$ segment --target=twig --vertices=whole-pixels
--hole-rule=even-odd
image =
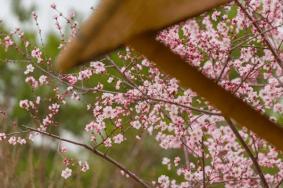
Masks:
[[[205,169],[205,160],[204,145],[204,136],[202,136],[201,144],[202,146],[202,164],[203,178],[203,188],[206,188],[206,184]]]
[[[201,109],[190,106],[185,105],[178,103],[172,101],[166,100],[155,98],[149,97],[145,97],[145,99],[151,100],[153,101],[166,103],[178,106],[179,107],[190,109],[190,110],[198,112],[207,114],[209,115],[222,116],[222,114],[221,113],[213,112],[205,110],[201,110]]]
[[[243,6],[239,1],[240,0],[235,0],[236,4],[240,7],[243,12],[252,23],[254,27],[255,27],[257,31],[261,36],[263,41],[267,46],[273,55],[279,66],[283,69],[283,62],[275,50],[272,46],[268,39],[267,39],[265,35],[261,30],[261,29],[257,23],[256,23],[252,17]]]
[[[231,50],[234,50],[239,47],[246,43],[250,42],[251,41],[259,36],[272,30],[279,27],[283,26],[283,24],[281,24],[276,26],[275,26],[272,28],[262,31],[258,34],[257,34],[250,38],[244,41],[239,43],[231,48]]]
[[[61,141],[73,144],[84,148],[90,151],[94,154],[105,160],[109,162],[123,171],[127,174],[134,180],[142,186],[148,188],[149,186],[140,178],[132,172],[131,171],[127,169],[118,162],[98,150],[93,148],[90,146],[86,144],[81,143],[63,138],[60,137],[56,135],[46,132],[41,131],[33,128],[22,125],[19,126],[21,127],[28,130],[42,134],[46,136],[48,136]]]
[[[227,56],[228,54],[228,56],[225,62],[224,66],[221,71],[216,81],[216,83],[220,83],[219,82],[221,79],[224,73],[227,66],[228,66],[229,62],[231,59],[231,52],[234,50],[230,49],[229,50]]]
[[[242,146],[245,150],[252,161],[257,172],[260,177],[261,182],[263,186],[263,187],[267,188],[269,187],[267,183],[263,173],[257,161],[252,152],[239,133],[237,129],[233,123],[229,118],[225,117],[224,117],[228,124],[231,129],[236,137],[239,141]]]

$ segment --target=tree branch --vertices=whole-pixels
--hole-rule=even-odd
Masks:
[[[236,3],[241,9],[246,16],[252,23],[254,27],[255,27],[257,31],[261,36],[263,41],[267,46],[273,55],[279,66],[283,69],[283,62],[275,50],[272,46],[268,39],[267,39],[265,34],[261,31],[261,29],[257,23],[256,23],[252,17],[245,8],[239,1],[240,0],[235,0]]]
[[[34,128],[21,125],[19,126],[21,127],[28,130],[42,134],[61,141],[69,143],[85,148],[85,149],[90,151],[94,154],[105,160],[122,170],[143,187],[144,187],[148,188],[149,186],[140,178],[132,172],[131,171],[127,169],[118,162],[98,150],[93,148],[90,146],[86,144],[81,143],[66,139],[60,137],[56,135],[46,132],[45,132],[35,129]]]
[[[252,161],[257,172],[260,177],[261,182],[263,186],[263,187],[267,188],[269,187],[267,183],[263,173],[258,163],[256,158],[254,156],[252,152],[239,133],[237,129],[233,123],[229,118],[225,117],[224,117],[228,124],[231,129],[236,137],[239,141],[242,146],[245,150]]]

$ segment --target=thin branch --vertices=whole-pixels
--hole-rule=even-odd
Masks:
[[[149,97],[145,97],[145,99],[154,101],[159,102],[161,102],[170,104],[175,105],[179,107],[190,109],[190,110],[198,112],[207,114],[209,115],[222,116],[222,114],[221,113],[213,112],[205,110],[201,110],[201,109],[190,106],[185,105],[171,101],[167,100],[169,101],[165,100],[156,98]]]
[[[258,62],[253,65],[253,66],[245,76],[246,77],[242,78],[240,83],[237,87],[232,93],[234,94],[240,89],[244,82],[248,79],[251,74],[251,72],[252,74],[258,64],[260,63]]]
[[[29,130],[25,130],[27,131],[23,131],[13,132],[5,135],[8,136],[12,136],[22,134],[28,133],[31,131]]]
[[[147,95],[141,91],[135,83],[129,78],[126,75],[116,64],[110,57],[107,57],[107,58],[115,68],[124,78],[127,82],[129,86],[131,86],[135,88],[139,91],[145,96],[147,97],[144,98],[153,101],[166,103],[175,105],[181,107],[189,109],[194,111],[211,115],[221,116],[221,114],[199,109],[191,106],[188,106],[180,104],[174,102],[161,99],[159,99],[147,96]]]
[[[275,188],[279,188],[280,186],[283,182],[283,178],[279,181],[278,185],[275,186]]]
[[[263,173],[257,161],[252,152],[248,146],[245,142],[242,137],[233,123],[229,118],[225,117],[224,117],[228,124],[231,129],[236,137],[239,141],[242,146],[245,150],[252,161],[257,172],[260,178],[261,182],[263,186],[263,187],[267,188],[269,187],[267,183]]]
[[[131,171],[127,169],[118,162],[98,150],[93,148],[90,146],[86,144],[81,143],[74,141],[62,138],[56,135],[46,132],[45,132],[35,129],[34,128],[21,125],[19,126],[21,127],[28,130],[42,134],[58,140],[76,145],[84,148],[90,151],[94,154],[107,161],[117,167],[121,170],[125,172],[127,174],[134,180],[142,186],[148,188],[149,186],[140,178],[132,172]]]
[[[205,172],[205,157],[204,148],[205,150],[204,145],[204,136],[202,136],[201,144],[202,146],[202,164],[203,178],[203,188],[206,188],[206,178],[205,175],[206,177]]]
[[[252,17],[245,8],[239,1],[240,0],[235,0],[236,3],[241,9],[246,16],[252,23],[254,27],[255,27],[257,31],[261,36],[263,41],[267,46],[273,55],[279,66],[283,69],[283,62],[275,50],[272,46],[268,39],[267,40],[266,36],[261,30],[260,26],[256,23]]]
[[[283,24],[282,24],[275,26],[269,29],[262,31],[261,32],[246,40],[243,40],[245,41],[239,43],[231,48],[231,50],[234,50],[239,47],[242,46],[242,45],[247,43],[251,41],[259,36],[268,32],[276,28],[283,26]]]
[[[221,79],[224,73],[227,66],[228,66],[229,62],[231,59],[231,52],[234,50],[230,49],[229,50],[227,56],[228,54],[228,56],[224,64],[224,66],[221,71],[216,81],[216,84],[217,82],[218,84]]]

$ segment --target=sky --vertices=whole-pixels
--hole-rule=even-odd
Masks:
[[[90,7],[95,6],[99,0],[21,0],[21,1],[25,7],[29,7],[33,4],[34,4],[38,7],[37,8],[36,12],[38,13],[40,25],[43,31],[43,33],[46,33],[55,28],[54,24],[54,20],[52,19],[55,14],[53,10],[50,7],[51,4],[54,3],[56,4],[58,9],[64,14],[66,15],[72,10],[76,10],[83,19],[85,19],[90,13],[91,12]],[[30,28],[30,24],[28,25],[24,25],[18,21],[16,17],[12,14],[11,9],[11,1],[13,0],[0,0],[1,7],[0,16],[0,20],[4,21],[8,27],[12,29],[16,27],[27,28],[25,29]]]

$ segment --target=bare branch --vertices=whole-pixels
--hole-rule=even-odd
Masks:
[[[76,145],[84,148],[90,151],[94,154],[107,161],[117,167],[121,170],[125,172],[127,174],[134,180],[138,183],[143,187],[151,187],[148,185],[140,178],[135,174],[129,170],[127,169],[118,162],[110,157],[106,155],[98,150],[93,148],[90,146],[86,144],[81,143],[67,139],[59,137],[59,136],[46,132],[45,132],[35,129],[34,128],[21,125],[19,126],[21,127],[28,130],[42,134],[58,140]]]

